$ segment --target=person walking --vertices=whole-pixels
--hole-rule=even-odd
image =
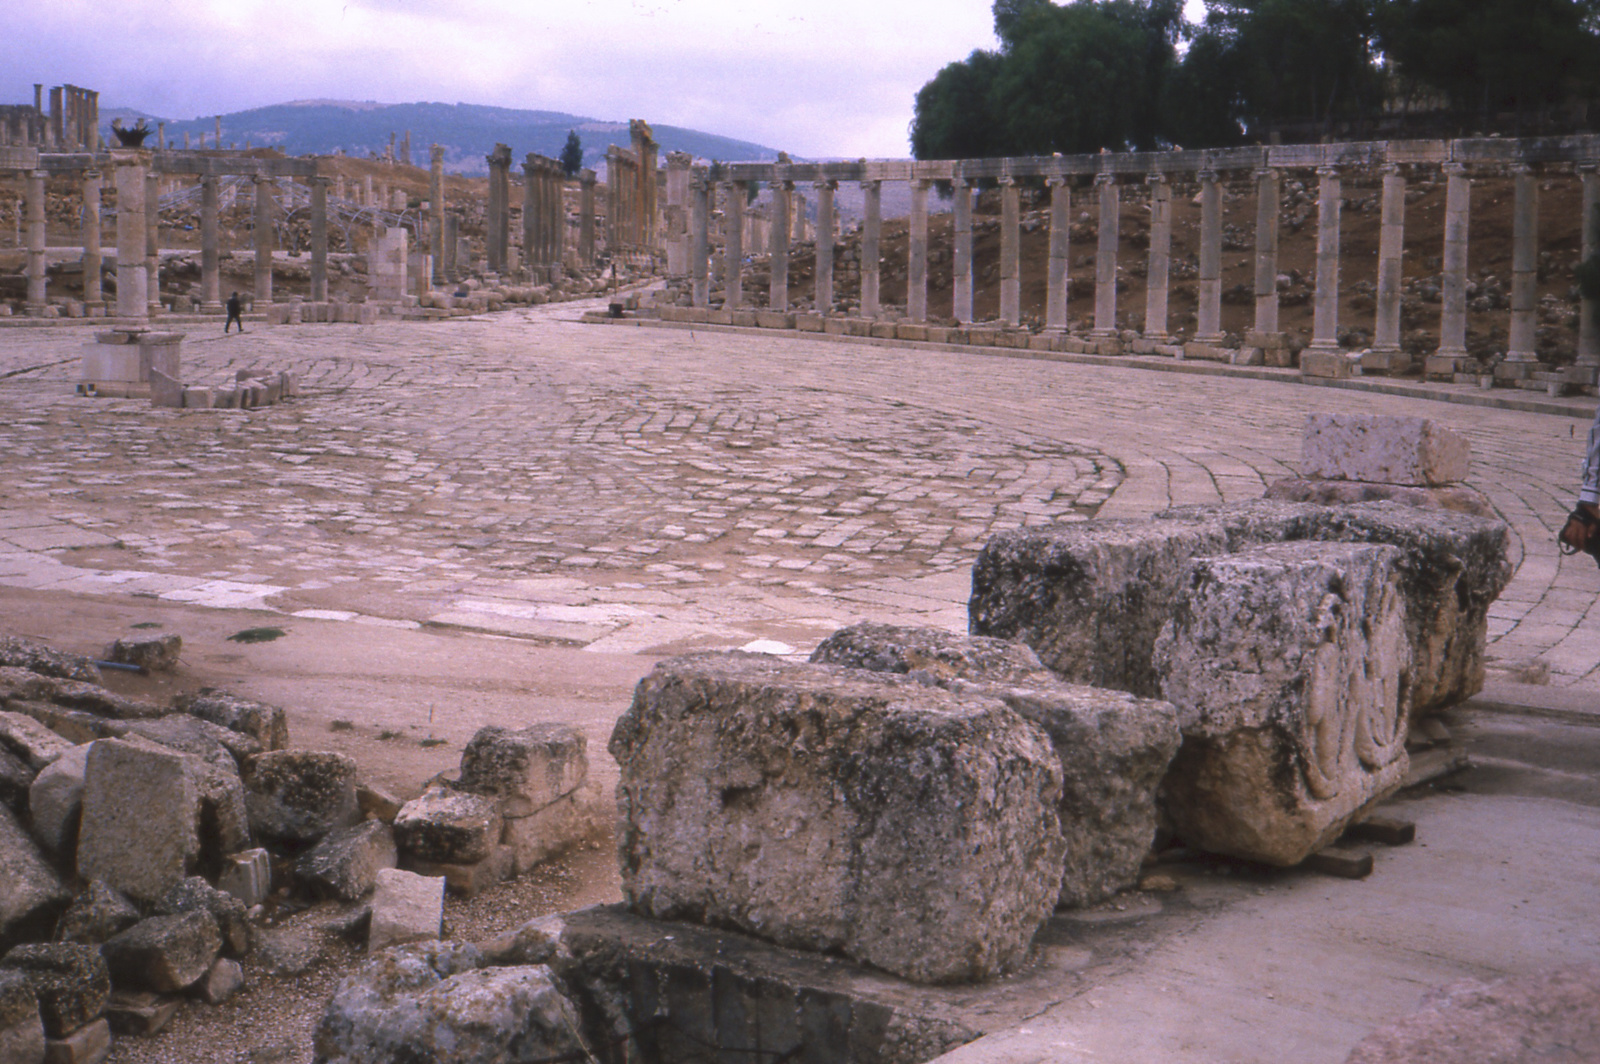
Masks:
[[[232,324],[237,323],[241,335],[243,331],[242,318],[242,305],[238,294],[235,290],[226,302],[227,319],[225,323],[225,334],[227,334]]]
[[[1564,554],[1589,553],[1600,563],[1600,409],[1597,409],[1595,420],[1588,435],[1586,454],[1580,477],[1580,488],[1577,502],[1557,538]]]

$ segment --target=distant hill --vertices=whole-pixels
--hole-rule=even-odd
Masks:
[[[609,122],[559,112],[513,109],[467,104],[420,103],[387,105],[370,102],[306,100],[222,115],[223,144],[277,147],[289,154],[344,154],[360,158],[383,153],[393,132],[397,150],[409,130],[413,164],[428,167],[430,143],[444,146],[446,171],[468,175],[488,173],[485,158],[497,142],[509,144],[518,163],[530,151],[557,158],[570,130],[576,130],[583,145],[585,166],[597,166],[610,144],[631,145],[628,122]],[[768,147],[680,127],[651,124],[662,153],[681,150],[699,158],[729,161],[773,161],[778,151]],[[192,120],[165,119],[167,140],[181,143],[186,131],[197,145],[200,133],[212,144],[216,119],[205,117]],[[108,131],[110,117],[121,116],[128,125],[141,112],[120,108],[101,110]],[[152,127],[159,120],[149,115]]]

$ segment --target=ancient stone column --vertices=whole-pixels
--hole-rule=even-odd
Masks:
[[[1319,168],[1319,193],[1316,278],[1314,301],[1312,352],[1337,352],[1340,246],[1341,180],[1337,169],[1330,167]]]
[[[1047,185],[1050,191],[1050,214],[1045,322],[1046,329],[1059,331],[1067,328],[1068,323],[1071,205],[1071,190],[1066,178],[1058,175],[1047,178]]]
[[[159,272],[159,224],[160,178],[153,170],[146,174],[146,234],[145,265],[147,277],[147,312],[151,317],[161,313]]]
[[[835,247],[834,196],[837,185],[835,181],[818,181],[814,185],[817,194],[818,216],[815,249],[814,300],[818,315],[829,316],[833,310],[835,290],[834,285],[834,251]]]
[[[148,280],[145,265],[146,226],[145,221],[145,175],[151,159],[150,153],[141,149],[112,148],[110,153],[115,172],[117,196],[117,273],[116,314],[120,319],[148,318],[147,298]]]
[[[1012,177],[1000,177],[999,182],[1001,193],[1001,240],[999,270],[1000,287],[999,296],[999,317],[1002,325],[1015,326],[1020,322],[1020,191]]]
[[[547,215],[543,183],[543,175],[539,157],[534,153],[527,153],[523,166],[524,175],[523,230],[523,244],[525,264],[530,272],[542,268],[546,263],[546,239],[543,230]]]
[[[1514,170],[1515,175],[1511,315],[1506,363],[1531,363],[1537,361],[1536,332],[1538,231],[1538,184],[1532,168],[1518,165]]]
[[[101,276],[102,264],[100,219],[102,174],[100,170],[91,167],[83,172],[82,189],[83,200],[82,223],[83,245],[82,275],[83,297],[86,315],[95,316],[105,311]]]
[[[668,152],[666,159],[666,194],[665,217],[666,267],[668,277],[681,280],[688,272],[689,219],[688,212],[689,172],[693,157],[683,152]]]
[[[252,177],[255,193],[253,227],[253,242],[255,254],[254,303],[264,305],[273,302],[272,259],[275,243],[272,225],[271,178],[261,174],[257,174]]]
[[[26,311],[30,316],[43,316],[47,305],[46,211],[45,205],[47,172],[41,170],[29,171],[26,178],[27,264]]]
[[[1198,175],[1201,187],[1201,224],[1198,277],[1198,318],[1195,340],[1199,344],[1216,345],[1222,342],[1221,312],[1221,261],[1222,227],[1221,191],[1215,171],[1203,170]]]
[[[489,168],[488,195],[486,225],[486,253],[488,271],[497,274],[505,272],[509,239],[509,170],[511,163],[511,150],[508,145],[497,143],[494,149],[486,158]]]
[[[1446,163],[1443,167],[1447,183],[1441,279],[1440,344],[1434,357],[1443,360],[1468,358],[1466,346],[1467,307],[1466,294],[1471,188],[1471,183],[1464,166],[1458,163]],[[1447,376],[1453,371],[1441,365],[1437,369]]]
[[[447,285],[453,285],[461,279],[460,270],[460,218],[456,211],[448,211],[445,216],[443,244],[446,262],[444,274]]]
[[[772,183],[772,212],[770,246],[770,272],[769,309],[781,313],[788,311],[788,286],[789,276],[791,201],[793,186],[792,182],[780,180]]]
[[[1579,336],[1575,365],[1584,368],[1584,383],[1589,386],[1596,385],[1596,374],[1600,369],[1600,323],[1595,318],[1600,309],[1600,302],[1589,296],[1582,296],[1580,307]],[[1583,192],[1581,261],[1587,261],[1600,251],[1600,173],[1592,166],[1579,168]]]
[[[744,245],[744,212],[747,192],[745,182],[735,181],[725,185],[725,203],[724,220],[725,230],[724,245],[725,309],[732,310],[741,306],[743,301],[742,284]]]
[[[861,298],[860,313],[863,318],[876,319],[880,312],[880,246],[881,224],[881,181],[861,181],[865,202],[865,218],[862,231],[861,250]]]
[[[208,175],[201,178],[201,220],[202,312],[210,314],[221,313],[223,309],[220,292],[219,198],[217,177]]]
[[[908,276],[907,315],[911,322],[922,323],[927,321],[928,276],[928,181],[914,180],[910,183],[911,203],[908,237]]]
[[[444,230],[445,192],[443,167],[445,150],[441,145],[433,144],[430,148],[430,213],[429,241],[433,275],[432,282],[437,285],[444,282]],[[339,195],[343,196],[341,176]]]
[[[1405,199],[1406,183],[1397,165],[1391,164],[1383,168],[1379,254],[1376,293],[1375,331],[1373,345],[1362,361],[1364,371],[1379,373],[1400,373],[1409,368],[1409,359],[1405,357],[1400,342]]]
[[[1147,276],[1147,299],[1143,334],[1146,339],[1158,343],[1168,342],[1170,259],[1171,231],[1172,227],[1171,188],[1164,174],[1157,172],[1149,175],[1146,180],[1149,187],[1151,220]]]
[[[1102,173],[1094,179],[1098,189],[1099,211],[1096,269],[1095,317],[1092,335],[1103,338],[1116,336],[1117,331],[1116,312],[1117,300],[1116,285],[1120,219],[1120,202],[1119,191],[1114,175]]]
[[[582,264],[587,267],[593,267],[596,256],[596,205],[595,201],[596,175],[594,170],[585,168],[580,173],[579,257]]]
[[[1278,318],[1277,265],[1279,222],[1280,180],[1279,170],[1268,168],[1256,171],[1258,201],[1256,227],[1255,274],[1255,332],[1274,335],[1279,329]]]
[[[806,210],[807,202],[803,192],[797,191],[794,196],[794,221],[791,233],[796,243],[803,243],[810,239],[808,216]]]
[[[952,180],[953,198],[953,271],[952,316],[958,323],[967,324],[973,320],[973,305],[974,277],[972,247],[972,201],[970,187],[966,179],[958,177]]]
[[[318,303],[328,302],[327,256],[328,250],[327,211],[327,190],[329,181],[326,177],[314,176],[308,179],[311,200],[310,235],[311,253],[310,276],[310,301]]]
[[[709,303],[709,282],[710,186],[702,172],[695,172],[691,178],[689,190],[690,202],[690,231],[689,272],[691,283],[691,302],[694,307],[707,307]]]

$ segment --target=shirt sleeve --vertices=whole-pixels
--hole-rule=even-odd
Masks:
[[[1600,505],[1600,409],[1597,409],[1596,417],[1588,436],[1586,456],[1582,471],[1582,484],[1579,496],[1579,501]]]

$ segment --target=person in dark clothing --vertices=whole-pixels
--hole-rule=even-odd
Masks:
[[[238,323],[240,332],[244,332],[242,322],[242,305],[238,293],[234,291],[226,302],[227,319],[225,323],[225,334],[229,332],[230,326],[234,323]]]

